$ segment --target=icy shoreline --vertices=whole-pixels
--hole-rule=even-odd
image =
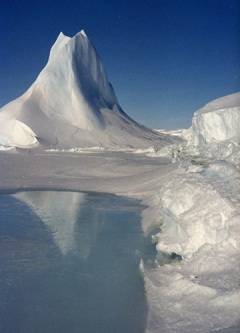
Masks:
[[[103,65],[94,47],[83,31],[71,38],[60,34],[51,50],[48,63],[28,90],[22,96],[3,107],[0,113],[0,191],[38,189],[103,192],[116,194],[140,200],[147,207],[142,214],[142,229],[147,234],[151,232],[158,254],[155,265],[150,269],[140,265],[144,275],[149,308],[147,333],[175,333],[240,332],[240,326],[240,167],[240,92],[210,102],[194,114],[190,130],[164,131],[153,131],[135,122],[121,109],[112,86],[108,81]],[[159,258],[166,255],[184,259],[172,265],[160,266]]]
[[[144,153],[126,153],[122,151],[83,152],[79,154],[72,152],[22,152],[20,153],[1,152],[0,158],[1,176],[0,191],[11,190],[43,189],[87,191],[111,193],[141,200],[141,203],[147,207],[142,214],[142,228],[146,234],[156,227],[162,230],[153,236],[158,251],[169,253],[173,252],[182,256],[183,260],[178,263],[148,269],[142,265],[145,281],[149,310],[147,332],[213,332],[219,330],[226,332],[238,332],[240,313],[239,262],[240,258],[239,229],[239,187],[240,177],[237,167],[225,161],[205,161],[205,165],[197,159],[193,160],[188,155],[173,163],[171,157],[149,156]]]

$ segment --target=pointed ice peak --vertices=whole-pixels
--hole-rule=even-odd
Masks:
[[[91,42],[86,36],[83,30],[71,38],[66,36],[61,32],[51,50],[49,60],[46,66],[40,74],[36,81],[34,91],[41,95],[41,105],[44,104],[44,113],[48,115],[57,115],[63,118],[70,124],[85,130],[89,130],[104,129],[105,123],[100,111],[101,108],[111,108],[118,103],[115,93],[111,85],[108,81],[103,65],[94,47]]]
[[[65,35],[64,34],[63,32],[60,32],[54,44],[51,49],[50,54],[50,56],[49,61],[51,58],[51,60],[56,56],[63,47],[65,45],[71,40],[76,40],[77,35],[78,36],[86,38],[88,40],[89,40],[84,30],[82,30],[79,32],[74,36],[72,38]]]
[[[113,88],[109,82],[102,63],[98,54],[90,40],[83,30],[71,38],[60,33],[51,50],[48,62],[35,81],[25,94],[2,109],[0,113],[0,144],[19,147],[26,146],[35,146],[37,141],[46,146],[55,146],[62,148],[97,146],[131,146],[146,147],[155,135],[137,124],[122,111],[119,105]]]
[[[62,48],[71,38],[67,36],[65,36],[61,31],[57,38],[50,51],[49,61],[53,59],[59,52]]]
[[[87,36],[84,30],[82,29],[80,32],[80,34],[87,38]]]
[[[60,32],[57,38],[57,39],[60,38],[62,39],[63,38],[68,36],[65,36],[63,32]]]
[[[55,45],[57,42],[61,42],[62,40],[66,40],[67,41],[71,39],[71,38],[63,34],[65,33],[61,32],[60,32],[56,40]]]

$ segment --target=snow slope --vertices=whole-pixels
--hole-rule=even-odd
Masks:
[[[240,150],[239,141],[240,93],[224,97],[210,103],[205,107],[194,114],[192,129],[177,133],[188,140],[184,145],[173,145],[170,153],[170,147],[162,150],[172,156],[174,164],[179,163],[178,169],[171,176],[165,184],[160,184],[158,193],[148,199],[152,207],[143,220],[148,229],[158,226],[160,230],[152,236],[159,254],[156,259],[157,267],[149,269],[142,263],[142,268],[145,278],[149,307],[148,328],[147,332],[155,333],[162,332],[188,333],[193,332],[232,332],[236,333],[240,332],[240,192]],[[162,266],[167,255],[176,259],[176,254],[181,256],[182,260],[169,265]],[[156,155],[163,156],[161,149]],[[152,223],[148,222],[150,216]]]
[[[228,333],[240,333],[240,192],[239,93],[213,101],[195,113],[191,130],[172,132],[175,144],[147,149],[157,139],[170,136],[165,132],[156,134],[140,126],[127,117],[121,110],[111,87],[107,81],[95,52],[85,34],[81,32],[72,39],[60,35],[51,52],[49,62],[32,87],[20,98],[6,106],[0,113],[0,140],[2,145],[23,146],[34,146],[40,143],[57,148],[71,148],[75,146],[137,147],[142,149],[128,150],[72,149],[67,151],[50,150],[46,151],[28,151],[19,149],[0,151],[0,189],[42,189],[109,192],[140,199],[145,206],[142,216],[142,228],[147,236],[151,235],[157,251],[156,258],[151,262],[142,261],[140,267],[143,273],[148,303],[148,319],[146,333],[207,333],[211,332]],[[70,242],[65,227],[56,223],[56,242],[60,248],[70,248]],[[41,202],[41,197],[26,200],[32,208]],[[69,206],[73,206],[82,198],[69,195]],[[61,209],[56,207],[55,215],[61,214]],[[44,214],[39,215],[44,220]]]
[[[1,152],[0,165],[1,172],[0,181],[0,189],[42,189],[109,192],[140,199],[145,206],[142,216],[142,227],[149,240],[149,233],[157,250],[156,259],[149,263],[142,259],[141,268],[145,281],[146,295],[148,302],[148,317],[146,333],[205,333],[209,332],[236,333],[240,332],[240,236],[240,172],[239,145],[225,158],[220,149],[226,145],[222,142],[219,150],[210,155],[210,143],[208,149],[196,148],[191,144],[191,137],[189,133],[178,131],[178,135],[182,135],[190,140],[180,147],[175,145],[171,147],[174,154],[170,153],[168,157],[162,157],[161,152],[146,150],[132,152],[99,150],[57,151],[46,152],[18,150],[16,155],[10,151]],[[55,227],[57,231],[55,240],[59,247],[71,248],[67,231],[73,226],[66,227],[56,223]],[[25,194],[25,201],[33,208],[41,202],[38,197],[34,199]],[[69,206],[74,206],[76,202],[74,196],[69,196]],[[54,207],[56,216],[61,213],[61,209]],[[181,256],[182,260],[173,260],[177,254]],[[17,198],[23,198],[22,194],[17,194]],[[40,218],[45,221],[44,213]]]
[[[66,37],[61,32],[51,50],[47,64],[31,87],[19,98],[11,102],[1,109],[0,116],[0,144],[4,146],[31,147],[41,144],[48,147],[66,148],[99,146],[110,147],[147,147],[161,142],[159,135],[135,122],[123,112],[119,105],[113,89],[106,76],[103,65],[96,51],[83,30],[72,38]]]

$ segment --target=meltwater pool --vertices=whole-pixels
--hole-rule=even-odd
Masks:
[[[139,271],[140,255],[145,244],[140,225],[140,217],[141,207],[137,202],[115,196],[102,194],[67,192],[30,191],[11,194],[0,194],[0,331],[6,333],[140,333],[144,331],[146,325],[147,307],[143,279]]]

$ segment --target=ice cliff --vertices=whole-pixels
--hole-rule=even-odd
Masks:
[[[159,135],[135,122],[123,112],[118,102],[112,86],[108,81],[103,65],[94,47],[83,30],[70,39],[61,32],[50,52],[49,60],[47,64],[31,87],[22,96],[3,107],[0,113],[0,145],[6,146],[29,147],[39,145],[62,148],[101,146],[108,147],[118,146],[147,147],[151,145],[152,140],[159,141]]]
[[[207,104],[207,105],[195,112],[192,122],[193,136],[194,141],[196,146],[207,144],[216,141],[223,141],[231,139],[240,137],[240,93],[236,93],[215,100]]]
[[[151,237],[156,245],[157,255],[155,263],[158,267],[149,269],[144,262],[141,267],[143,272],[148,303],[148,332],[155,333],[178,332],[176,333],[209,332],[235,333],[240,332],[240,290],[239,286],[240,266],[240,150],[240,92],[216,100],[208,104],[194,114],[192,129],[176,131],[176,135],[181,135],[186,141],[182,144],[165,147],[154,155],[172,157],[173,165],[178,166],[165,183],[161,183],[162,179],[158,177],[159,189],[156,195],[146,199],[151,203],[151,210],[144,212],[142,225],[149,230],[159,227],[158,231]],[[169,257],[174,260],[173,265],[168,264]],[[180,254],[182,261],[177,261]]]

